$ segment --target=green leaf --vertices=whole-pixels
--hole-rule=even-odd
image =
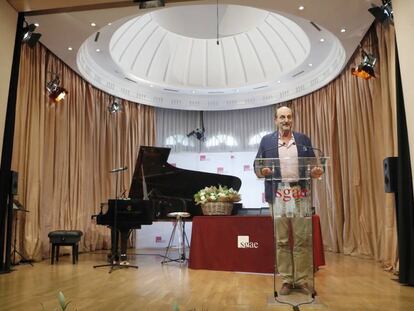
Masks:
[[[65,298],[64,294],[60,291],[58,294],[58,299],[60,307],[61,305],[62,310],[64,310],[65,306]]]

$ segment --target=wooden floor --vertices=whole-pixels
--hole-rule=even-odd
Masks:
[[[15,271],[0,276],[0,310],[44,310],[57,310],[58,305],[57,294],[60,290],[71,302],[67,310],[171,310],[176,303],[180,311],[195,310],[199,311],[234,310],[292,310],[292,307],[267,303],[273,292],[273,275],[251,274],[188,269],[175,263],[161,265],[161,256],[151,255],[130,256],[131,262],[139,265],[139,269],[121,269],[109,274],[107,268],[92,269],[93,265],[104,263],[105,253],[80,254],[78,265],[72,265],[70,256],[61,257],[59,263],[52,266],[49,261],[35,263],[33,267],[26,265],[15,266]],[[382,271],[379,265],[372,261],[335,254],[326,253],[327,265],[316,273],[315,281],[319,305],[302,305],[299,310],[414,310],[414,287],[401,286],[390,273]]]

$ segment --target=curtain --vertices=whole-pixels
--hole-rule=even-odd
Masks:
[[[157,144],[164,146],[170,147],[173,152],[221,152],[256,151],[260,142],[261,137],[268,133],[274,131],[274,124],[273,120],[274,106],[268,106],[252,109],[235,110],[225,111],[207,111],[203,112],[191,111],[182,111],[169,109],[157,108],[156,111]],[[205,128],[205,141],[200,141],[194,135],[186,136],[194,130],[202,128],[202,122]]]
[[[326,154],[331,155],[332,187],[331,192],[333,196],[332,205],[318,211],[321,217],[325,245],[329,250],[381,260],[386,268],[395,268],[397,263],[396,248],[395,206],[393,194],[384,193],[383,158],[396,154],[395,99],[395,90],[391,83],[395,70],[393,62],[394,30],[378,24],[372,27],[363,40],[362,48],[378,57],[377,77],[367,81],[351,76],[351,69],[361,62],[360,50],[355,53],[341,75],[327,86],[312,94],[292,101],[288,104],[294,112],[296,128],[310,136],[314,145],[324,149]]]
[[[101,203],[115,197],[115,174],[110,174],[109,170],[121,166],[128,166],[129,170],[120,173],[120,187],[117,194],[128,190],[140,145],[153,145],[155,141],[155,113],[153,108],[120,99],[122,110],[115,114],[110,114],[107,108],[114,99],[109,95],[91,86],[42,45],[38,44],[32,49],[23,44],[20,66],[19,88],[16,106],[16,119],[12,168],[19,173],[19,194],[17,198],[29,212],[24,215],[19,215],[21,249],[27,259],[40,260],[48,255],[49,247],[48,232],[53,230],[74,229],[81,230],[84,234],[80,248],[83,251],[108,248],[110,243],[109,231],[106,227],[98,226],[91,220],[91,216],[99,212]],[[66,98],[58,104],[51,102],[45,89],[46,83],[51,80],[53,72],[59,75],[61,83],[69,92]]]
[[[394,30],[391,25],[373,24],[361,44],[365,50],[377,57],[376,77],[366,81],[351,75],[351,69],[359,64],[362,60],[359,48],[353,55],[341,74],[328,85],[309,95],[279,105],[236,111],[204,112],[204,125],[206,129],[206,142],[201,142],[192,136],[187,139],[186,134],[196,127],[200,127],[200,112],[185,112],[157,109],[157,144],[171,147],[174,152],[187,151],[199,152],[244,151],[257,150],[261,136],[275,130],[273,115],[276,108],[281,105],[286,105],[292,108],[294,116],[294,129],[308,135],[311,139],[314,147],[322,149],[325,155],[330,157],[330,169],[327,174],[329,186],[326,198],[329,204],[318,209],[321,220],[325,249],[350,255],[372,258],[382,262],[386,269],[397,268],[397,252],[394,194],[384,194],[383,167],[383,159],[397,154],[396,126]],[[172,135],[185,139],[185,148],[178,138],[171,139]]]

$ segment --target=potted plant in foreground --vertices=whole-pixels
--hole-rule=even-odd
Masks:
[[[239,193],[235,190],[226,186],[219,185],[218,187],[214,186],[206,187],[197,192],[194,196],[195,203],[202,206],[201,207],[204,215],[231,215],[232,210],[234,202],[238,202],[241,198]]]

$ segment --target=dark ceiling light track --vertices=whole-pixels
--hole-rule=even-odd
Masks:
[[[146,9],[150,8],[161,7],[165,6],[165,1],[163,0],[133,0],[133,2],[138,3],[139,3],[139,8],[142,9]]]
[[[100,3],[94,4],[73,6],[59,7],[51,9],[35,10],[28,11],[22,12],[27,16],[33,16],[53,14],[61,13],[65,13],[85,11],[104,9],[120,8],[129,7],[136,7],[137,3],[142,1],[136,1],[127,0],[123,1]],[[162,3],[184,2],[191,1],[189,0],[163,0]],[[143,1],[144,2],[150,2],[148,1]]]

